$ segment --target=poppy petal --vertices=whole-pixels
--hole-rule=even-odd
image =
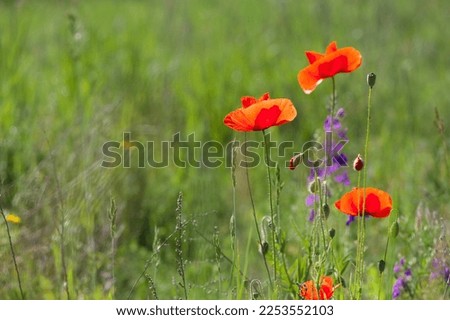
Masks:
[[[374,188],[367,188],[372,196],[372,198],[376,198],[377,199],[377,203],[379,206],[376,210],[372,211],[369,211],[369,207],[367,207],[366,212],[367,210],[371,216],[378,218],[383,218],[389,216],[390,213],[392,209],[392,199],[389,194],[381,190]],[[371,202],[368,199],[370,197],[367,197],[367,202]]]
[[[312,51],[306,51],[305,53],[310,64],[312,64],[317,60],[323,57],[324,56],[323,54]]]
[[[351,72],[355,70],[361,65],[362,61],[362,57],[360,52],[354,48],[350,47],[346,47],[346,48],[339,49],[340,54],[341,54],[347,58],[347,67],[341,72]]]
[[[316,284],[313,280],[309,280],[303,283],[300,287],[299,295],[306,300],[317,300],[319,299],[324,300],[328,300],[332,298],[334,292],[333,279],[328,276],[322,276],[320,282],[320,287],[318,291]]]
[[[313,64],[301,70],[298,74],[297,78],[300,85],[303,90],[306,94],[310,94],[322,81],[323,80],[320,76],[316,65],[314,64]]]
[[[345,73],[354,71],[362,64],[362,58],[360,52],[352,47],[347,47],[338,49],[335,40],[327,46],[325,54],[321,54],[313,51],[307,51],[306,55],[310,65],[299,71],[297,78],[300,85],[304,92],[307,94],[311,93],[322,80],[326,78],[332,77],[338,73]]]
[[[301,285],[300,290],[300,295],[306,300],[318,300],[318,293],[314,283],[312,280],[308,280]]]
[[[388,216],[392,209],[392,198],[388,193],[379,189],[369,187],[367,188],[355,188],[351,191],[343,195],[340,199],[335,202],[335,207],[343,213],[353,216],[362,215],[363,210],[368,215],[378,218],[383,218]],[[363,200],[365,195],[365,203]]]
[[[241,103],[243,108],[246,108],[252,105],[257,102],[256,98],[251,96],[245,96],[241,98]]]
[[[323,59],[322,59],[321,63],[317,66],[318,73],[321,79],[322,78],[327,78],[332,77],[338,73],[341,72],[345,72],[346,69],[347,71],[347,57],[343,55],[330,55]]]
[[[372,213],[376,213],[380,211],[380,201],[378,197],[373,193],[368,193],[370,194],[366,194],[365,211],[370,214]]]
[[[321,286],[319,292],[320,299],[324,300],[328,300],[332,298],[334,291],[333,283],[333,279],[332,278],[328,276],[323,276]]]
[[[255,123],[253,129],[256,130],[263,130],[272,126],[276,124],[278,118],[281,113],[281,111],[279,107],[275,105],[268,109],[262,109],[258,114],[255,120]]]
[[[230,128],[239,131],[251,131],[253,127],[253,124],[251,120],[249,120],[243,111],[243,107],[242,109],[238,109],[231,112],[224,118],[224,124]]]
[[[329,54],[333,52],[337,51],[337,45],[336,41],[332,41],[327,47],[326,50],[326,54]]]
[[[263,130],[272,126],[277,126],[293,120],[296,116],[297,112],[291,101],[288,99],[283,98],[275,99],[270,99],[269,94],[267,93],[257,100],[252,97],[243,97],[241,100],[243,107],[229,113],[224,119],[224,124],[233,129],[239,131],[256,131]],[[250,105],[247,104],[256,101]]]

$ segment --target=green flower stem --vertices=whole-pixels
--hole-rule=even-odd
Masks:
[[[20,293],[21,295],[21,299],[24,301],[25,297],[22,286],[21,279],[16,259],[16,257],[13,245],[10,231],[8,222],[5,215],[2,207],[0,207],[0,212],[4,220],[7,232],[9,244],[10,246],[11,256],[12,256],[16,274],[17,279]]]
[[[232,260],[232,266],[230,274],[230,284],[231,286],[234,274],[236,259],[237,250],[236,221],[236,160],[237,155],[236,148],[237,147],[233,147],[232,152],[232,166],[231,170],[232,186],[232,208],[233,206],[232,216],[230,220],[230,234],[231,238]],[[232,143],[234,144],[235,139]]]
[[[360,301],[362,294],[362,280],[364,272],[364,260],[365,238],[365,216],[366,196],[365,189],[367,185],[367,178],[368,156],[369,135],[370,131],[371,109],[371,102],[372,86],[369,86],[368,98],[367,113],[366,135],[365,139],[364,154],[364,158],[365,164],[363,170],[363,202],[361,215],[360,222],[358,225],[358,247],[356,265],[356,287],[355,298]]]
[[[260,248],[259,248],[263,257],[265,268],[267,272],[268,277],[271,289],[273,290],[273,285],[265,253],[263,251],[263,243],[256,215],[256,211],[252,192],[251,187],[248,169],[246,165],[245,169],[248,188],[249,195],[252,208],[252,212],[256,229],[257,234]],[[246,141],[246,132],[244,137],[245,143]]]
[[[268,180],[269,194],[269,201],[271,221],[272,244],[273,260],[273,265],[274,281],[277,282],[277,255],[275,243],[276,239],[275,225],[274,214],[272,188],[272,183],[270,165],[270,153],[268,137],[268,133],[263,129],[264,143],[264,150],[266,163]]]
[[[335,79],[336,78],[332,77],[332,102],[330,110],[330,114],[329,114],[331,126],[331,131],[333,130],[333,126],[334,112],[335,107],[337,98],[336,97],[336,88]],[[328,168],[328,159],[329,155],[326,147],[325,154],[325,161],[324,176],[324,180],[325,182],[327,178]],[[327,204],[327,198],[325,198],[325,202],[323,203]],[[327,134],[325,129],[325,135]]]
[[[331,120],[333,119],[334,111],[336,104],[336,90],[335,79],[336,78],[332,77],[332,91],[333,89],[332,96],[332,104],[330,112]],[[333,125],[333,122],[331,122],[331,125]]]

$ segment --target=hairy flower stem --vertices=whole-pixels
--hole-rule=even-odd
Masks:
[[[273,290],[273,285],[265,253],[263,250],[264,247],[258,222],[256,214],[256,211],[253,196],[250,181],[248,168],[247,166],[245,167],[246,177],[247,183],[250,200],[252,208],[252,212],[255,224],[257,234],[259,243],[259,248],[261,252],[268,277],[271,290]],[[247,140],[246,138],[246,134],[245,132],[244,139],[245,144]]]
[[[332,77],[332,103],[330,113],[330,117],[331,123],[333,126],[333,121],[334,111],[336,104],[336,90],[335,79],[336,78]]]
[[[237,151],[236,147],[233,147],[232,152],[232,166],[231,170],[232,186],[232,205],[233,209],[232,214],[230,221],[230,235],[231,239],[232,259],[232,266],[230,274],[230,284],[231,286],[234,274],[236,259],[237,242],[236,229],[236,169],[237,155]]]
[[[117,209],[116,204],[114,198],[111,198],[111,204],[110,208],[108,212],[108,217],[110,224],[111,249],[111,272],[112,282],[111,293],[111,297],[114,301],[115,297],[115,285],[116,281],[115,274],[115,264],[116,242],[116,225]]]
[[[0,212],[4,220],[7,232],[9,244],[10,246],[11,255],[13,260],[14,265],[17,279],[20,293],[21,295],[21,299],[24,300],[25,298],[24,292],[23,292],[21,280],[19,271],[16,259],[16,257],[13,245],[10,231],[8,222],[5,215],[2,207],[0,205]]]
[[[185,273],[185,263],[183,257],[182,245],[184,236],[184,225],[182,219],[182,214],[183,196],[182,192],[179,192],[177,201],[176,214],[176,227],[177,235],[175,241],[175,248],[177,259],[177,271],[180,276],[181,280],[180,285],[183,289],[184,296],[185,300],[188,300],[188,296],[187,289]]]
[[[272,183],[270,165],[270,157],[269,138],[269,134],[263,129],[264,143],[264,149],[266,164],[268,180],[269,194],[269,202],[271,221],[272,244],[273,262],[273,266],[274,282],[278,281],[277,280],[277,253],[275,244],[276,240],[276,227],[274,215],[273,201],[272,188]]]
[[[362,209],[360,222],[358,224],[358,245],[356,265],[356,282],[355,299],[360,300],[362,296],[362,280],[364,272],[364,261],[365,239],[365,217],[366,195],[365,190],[367,183],[368,152],[369,138],[370,131],[371,109],[371,104],[372,86],[369,86],[368,96],[367,113],[367,117],[366,132],[364,150],[364,158],[365,164],[363,170],[363,176],[362,180],[363,188],[363,200]]]
[[[332,133],[334,126],[334,111],[336,104],[336,99],[337,101],[336,94],[336,90],[335,79],[336,78],[332,77],[332,102],[330,110],[329,118],[330,122],[330,129]],[[325,151],[325,160],[324,177],[324,181],[326,181],[327,177],[329,159],[328,158],[331,154],[331,150],[328,149],[328,146]],[[327,136],[327,132],[325,128],[325,136]],[[325,199],[325,204],[327,204],[327,199]],[[330,159],[332,164],[333,159]],[[332,148],[332,146],[329,147]]]

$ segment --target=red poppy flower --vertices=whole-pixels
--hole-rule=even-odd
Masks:
[[[334,291],[335,287],[333,287],[333,279],[328,276],[322,276],[321,279],[321,284],[319,290],[316,286],[313,280],[309,280],[305,282],[300,286],[300,290],[299,295],[306,300],[328,300],[332,298]]]
[[[271,99],[268,93],[257,99],[253,97],[247,96],[241,98],[242,107],[229,113],[224,119],[224,124],[232,129],[239,131],[258,131],[266,129],[273,126],[277,126],[293,120],[296,116],[297,112],[291,101],[285,98]]]
[[[338,49],[335,40],[328,45],[325,54],[323,54],[311,51],[306,51],[306,55],[310,64],[310,65],[301,70],[298,74],[298,81],[301,87],[306,94],[311,93],[322,80],[333,76],[339,73],[346,73],[354,71],[361,65],[362,59],[360,52],[352,47],[347,47]]]
[[[372,187],[366,188],[353,188],[353,190],[343,195],[339,200],[335,202],[335,207],[342,212],[349,215],[354,216],[362,215],[363,211],[363,196],[365,193],[365,215],[369,215],[378,218],[388,217],[392,209],[392,200],[390,195],[386,192]]]

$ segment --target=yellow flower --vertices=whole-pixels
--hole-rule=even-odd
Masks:
[[[6,217],[6,221],[13,223],[18,224],[21,222],[21,218],[18,216],[14,214],[7,214]]]

